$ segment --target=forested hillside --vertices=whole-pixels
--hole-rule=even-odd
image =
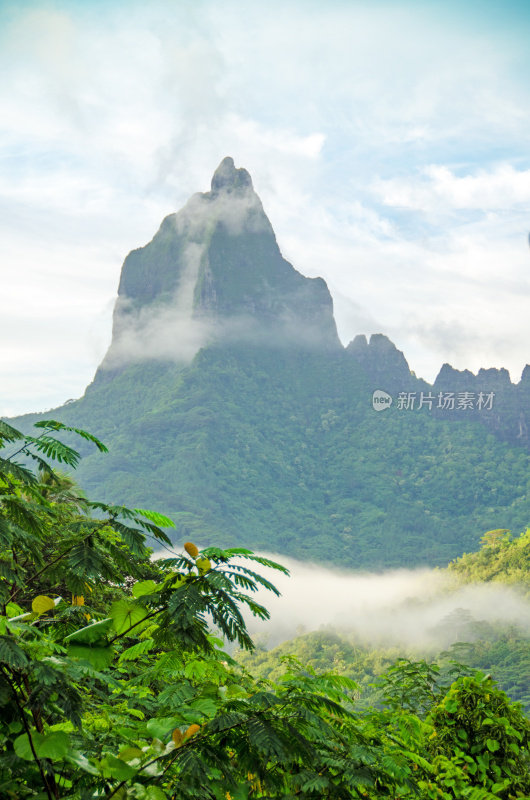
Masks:
[[[524,588],[526,594],[530,596],[530,527],[518,537],[512,537],[511,531],[506,529],[497,529],[486,532],[482,538],[483,545],[479,551],[465,554],[451,563],[448,568],[450,572],[464,582],[483,581],[495,581],[507,584],[517,584]]]
[[[484,531],[504,525],[519,531],[527,524],[530,459],[527,451],[500,442],[476,422],[434,419],[428,410],[405,412],[394,407],[378,415],[371,408],[371,385],[367,376],[340,351],[325,359],[313,352],[235,346],[204,349],[187,368],[156,364],[135,365],[105,384],[91,386],[83,399],[52,413],[64,422],[76,421],[112,444],[109,458],[89,453],[79,469],[79,480],[89,493],[108,502],[125,501],[160,508],[176,519],[178,535],[207,542],[239,545],[250,542],[254,548],[351,567],[386,567],[417,564],[442,565],[465,551],[474,549]]]

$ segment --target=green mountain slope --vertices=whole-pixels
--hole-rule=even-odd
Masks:
[[[498,441],[477,422],[456,422],[432,418],[427,411],[411,415],[393,408],[379,415],[371,410],[371,382],[342,352],[322,360],[321,355],[292,349],[276,350],[231,345],[203,350],[188,368],[153,363],[131,366],[109,382],[92,385],[82,400],[70,404],[52,415],[93,431],[111,447],[109,455],[87,454],[76,475],[92,496],[159,509],[176,519],[179,536],[217,544],[242,545],[350,567],[384,567],[419,564],[442,564],[476,545],[478,536],[486,530],[505,525],[517,530],[525,526],[528,516],[527,485],[529,454]]]

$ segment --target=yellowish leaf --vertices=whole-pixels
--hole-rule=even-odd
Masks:
[[[172,739],[176,746],[177,747],[179,747],[182,743],[184,739],[184,737],[182,733],[179,728],[175,728],[172,733]]]
[[[84,597],[80,595],[81,596],[72,595],[72,605],[77,606],[83,606],[85,603]]]
[[[38,595],[32,602],[32,608],[33,612],[40,615],[45,613],[55,608],[55,603],[53,599],[48,596],[42,595]]]
[[[196,564],[200,575],[203,575],[210,571],[212,567],[210,560],[207,558],[204,557],[196,559]]]
[[[184,735],[184,739],[188,739],[194,735],[200,730],[200,726],[199,725],[194,723],[189,726]]]

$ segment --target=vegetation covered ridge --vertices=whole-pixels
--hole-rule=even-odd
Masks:
[[[393,406],[380,415],[374,412],[370,399],[375,385],[345,352],[326,358],[318,353],[290,348],[278,350],[233,344],[202,349],[189,366],[152,362],[132,365],[108,382],[92,384],[82,399],[58,409],[53,416],[68,425],[79,425],[94,432],[111,446],[107,456],[82,443],[83,460],[76,475],[87,493],[109,503],[161,508],[176,522],[171,538],[179,542],[190,539],[222,547],[240,546],[355,569],[380,569],[416,565],[445,566],[450,560],[476,548],[482,532],[502,526],[520,531],[528,522],[530,453],[497,440],[477,420],[434,418],[428,409],[405,411]],[[42,415],[19,421],[26,427]]]
[[[451,562],[448,566],[449,572],[465,582],[481,581],[479,582],[495,581],[507,584],[516,584],[524,588],[527,595],[530,595],[530,527],[514,538],[510,530],[502,528],[486,532],[481,538],[482,546],[480,550],[471,553],[467,553]]]

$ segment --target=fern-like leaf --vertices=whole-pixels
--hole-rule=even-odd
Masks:
[[[18,480],[25,485],[31,485],[37,483],[35,476],[29,469],[22,465],[11,461],[8,459],[0,458],[0,475],[11,475],[14,479]]]
[[[96,445],[97,449],[102,452],[108,452],[108,448],[94,435],[82,429],[68,426],[60,422],[53,420],[43,420],[35,423],[34,427],[47,429],[57,431],[61,431],[72,432],[78,435],[82,438]]]
[[[0,662],[5,664],[14,669],[25,669],[29,664],[27,657],[22,649],[15,643],[11,637],[5,636],[0,636]]]
[[[143,533],[137,529],[125,525],[115,520],[111,524],[114,529],[120,534],[124,542],[133,554],[138,555],[142,555],[146,553],[145,541],[145,537]]]
[[[4,446],[2,440],[5,442],[11,442],[24,439],[24,434],[18,430],[13,427],[3,420],[0,420],[0,447]]]
[[[168,527],[175,528],[175,524],[173,520],[166,516],[160,513],[145,509],[141,509],[137,508],[133,510],[137,514],[144,517],[154,524],[159,527]]]
[[[71,467],[76,468],[81,457],[79,453],[74,449],[55,438],[43,434],[41,437],[26,437],[27,446],[31,445],[38,451],[43,453],[48,457],[60,463],[64,463]]]

